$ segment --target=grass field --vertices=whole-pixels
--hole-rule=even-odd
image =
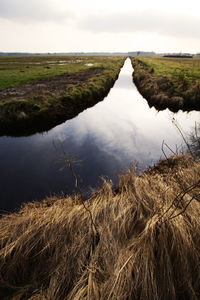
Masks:
[[[81,111],[103,99],[114,83],[124,62],[124,57],[86,56],[56,56],[52,55],[46,56],[39,55],[37,56],[10,56],[0,57],[0,134],[12,134],[16,135],[33,133],[39,131],[44,131],[65,120],[73,117]]]
[[[147,100],[151,106],[154,105],[158,109],[164,109],[167,107],[173,111],[176,111],[180,109],[187,110],[200,109],[200,58],[178,58],[156,57],[136,57],[131,59],[135,70],[133,78],[140,92]]]
[[[103,57],[85,56],[74,56],[50,55],[46,56],[41,55],[31,56],[23,56],[0,56],[0,90],[11,87],[19,86],[21,84],[40,79],[68,73],[68,74],[85,70],[89,68],[88,64],[92,64],[92,67],[105,67],[106,61],[110,62],[114,60],[109,57],[108,60]]]
[[[16,299],[43,300],[47,299],[90,300],[132,300],[146,299],[153,300],[177,300],[200,299],[200,220],[199,216],[200,206],[200,162],[187,155],[179,157],[175,156],[159,163],[154,169],[150,169],[142,175],[137,175],[134,168],[121,175],[118,187],[113,190],[111,182],[107,181],[84,203],[80,195],[76,195],[68,197],[52,197],[40,202],[25,204],[19,212],[2,216],[0,222],[0,298],[5,300]]]

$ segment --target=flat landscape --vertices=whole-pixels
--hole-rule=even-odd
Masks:
[[[125,57],[77,56],[58,56],[50,55],[46,56],[40,55],[35,56],[10,56],[0,57],[0,134],[24,135],[49,129],[62,122],[77,115],[79,112],[88,107],[103,99],[114,83],[124,62]]]
[[[35,134],[23,138],[1,137],[0,155],[1,159],[1,192],[2,204],[10,204],[11,210],[0,214],[0,299],[31,300],[80,300],[84,299],[93,300],[146,300],[177,300],[200,299],[200,258],[199,245],[200,223],[199,213],[200,209],[199,112],[171,114],[167,111],[157,113],[149,107],[139,92],[148,100],[150,106],[154,105],[158,111],[168,107],[173,111],[198,108],[198,92],[199,86],[198,59],[180,59],[133,57],[125,62],[125,57],[109,56],[53,56],[25,56],[1,58],[2,77],[0,96],[0,134],[23,135],[45,130],[73,117],[86,108],[92,106],[77,117],[44,134]],[[182,124],[187,121],[188,114],[192,119],[188,124],[196,126],[189,138],[183,135],[176,122],[177,115],[182,115]],[[63,182],[58,193],[54,188],[54,183]],[[132,79],[133,65],[135,70],[133,76],[138,89],[134,86]],[[176,132],[175,138],[168,147],[168,142]],[[94,105],[108,95],[104,102]],[[44,185],[46,196],[41,197]],[[192,124],[193,115],[198,116]],[[184,146],[180,145],[180,135]],[[116,84],[108,93],[118,77]],[[81,184],[88,179],[86,185]]]
[[[200,300],[200,31],[200,5],[198,0],[182,1],[140,1],[22,0],[0,0],[0,187],[0,300]]]
[[[156,109],[161,110],[167,108],[175,112],[180,109],[188,111],[193,110],[200,110],[200,58],[164,57],[132,57],[132,63],[135,70],[133,79],[140,92],[147,100],[150,106],[155,106]]]

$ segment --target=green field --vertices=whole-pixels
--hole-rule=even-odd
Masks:
[[[0,135],[13,133],[13,129],[19,133],[16,134],[30,134],[24,131],[25,126],[31,133],[48,129],[67,119],[72,118],[84,109],[103,99],[114,83],[126,57],[96,56],[68,56],[50,55],[46,56],[40,55],[36,56],[4,56],[0,57]]]
[[[160,104],[160,108],[164,108],[168,107],[176,111],[179,109],[187,110],[198,109],[200,108],[200,58],[172,58],[162,57],[134,57],[132,61],[135,71],[134,76],[134,80],[141,94],[146,98],[150,105],[155,105],[159,110],[159,102]]]
[[[109,64],[112,64],[114,61],[119,60],[112,57],[106,57],[97,56],[99,57],[89,56],[77,56],[47,55],[36,55],[34,56],[0,56],[0,90],[11,87],[19,86],[21,84],[29,82],[33,80],[37,80],[43,78],[59,75],[67,73],[71,73],[80,71],[85,70],[92,67],[99,68],[109,68]]]
[[[160,77],[161,76],[166,76],[174,83],[177,88],[180,88],[180,84],[185,84],[185,88],[191,87],[200,82],[200,58],[175,58],[159,57],[153,58],[155,57],[143,57],[141,60],[147,64],[149,70],[154,70],[153,76],[155,79]]]

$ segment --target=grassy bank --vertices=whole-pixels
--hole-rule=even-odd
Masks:
[[[189,156],[181,156],[162,161],[156,168],[148,170],[145,174],[139,175],[135,174],[134,168],[121,175],[118,188],[113,189],[111,183],[105,181],[101,188],[94,193],[89,200],[84,202],[85,208],[79,195],[66,198],[53,197],[40,202],[26,204],[18,213],[1,216],[0,225],[0,299],[55,299],[59,300],[68,299],[90,299],[125,300],[129,299],[172,300],[200,299],[200,220],[199,216],[200,206],[199,196],[200,188],[200,163]]]
[[[60,123],[75,116],[83,110],[93,105],[104,98],[107,94],[117,78],[124,61],[125,57],[77,56],[73,57],[67,56],[54,56],[36,56],[0,57],[0,135],[26,135],[41,131],[47,130]]]
[[[178,58],[156,57],[142,57],[138,58],[134,57],[131,58],[134,69],[133,79],[139,91],[148,102],[150,107],[153,106],[158,110],[162,110],[168,107],[171,111],[176,112],[180,109],[185,111],[196,110],[200,110],[200,58]]]

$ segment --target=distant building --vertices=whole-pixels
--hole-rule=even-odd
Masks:
[[[194,55],[189,53],[167,53],[169,54],[164,54],[163,57],[167,57],[182,58],[193,58]]]
[[[153,56],[158,55],[154,52],[150,52],[140,51],[135,51],[133,52],[128,52],[128,55],[133,56]]]

